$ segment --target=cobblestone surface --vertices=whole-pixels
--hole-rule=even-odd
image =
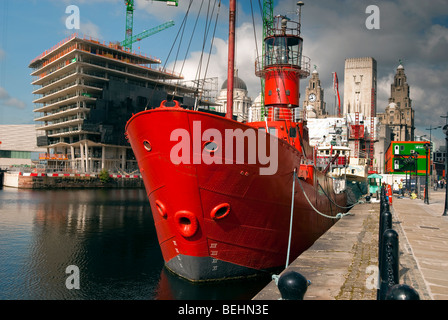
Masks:
[[[337,300],[376,300],[376,283],[378,276],[378,238],[379,212],[376,210],[364,220],[361,233],[359,233],[358,240],[354,245],[353,250],[353,259],[348,269],[348,273],[339,293],[335,298]]]

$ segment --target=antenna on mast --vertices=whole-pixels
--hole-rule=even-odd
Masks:
[[[301,25],[301,13],[302,7],[304,4],[304,2],[302,1],[298,1],[297,4],[298,7],[297,12],[299,18],[299,22],[298,20],[300,27]],[[301,28],[300,29],[301,31]]]

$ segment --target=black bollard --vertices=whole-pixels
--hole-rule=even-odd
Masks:
[[[384,232],[383,237],[381,251],[380,264],[379,268],[380,272],[380,279],[379,300],[384,300],[389,289],[395,285],[399,283],[399,247],[398,234],[394,229],[389,229]]]
[[[378,256],[379,262],[378,260],[379,265],[379,269],[382,269],[381,268],[382,258],[381,260],[382,254],[383,241],[384,237],[383,236],[385,231],[389,229],[392,229],[392,216],[390,212],[388,211],[384,211],[380,216],[379,232],[378,241]]]
[[[420,298],[418,292],[413,288],[412,287],[405,284],[397,284],[390,288],[386,295],[386,300],[420,300]]]
[[[384,212],[385,211],[390,211],[390,207],[388,202],[385,197],[385,199],[380,204],[380,214]]]
[[[278,281],[277,285],[281,294],[283,300],[302,300],[307,290],[308,282],[304,276],[299,273],[292,271],[287,271],[281,275]]]

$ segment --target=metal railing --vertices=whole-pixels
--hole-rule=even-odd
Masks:
[[[379,227],[378,256],[379,282],[377,292],[377,300],[420,300],[418,292],[410,286],[403,284],[399,284],[399,276],[400,272],[399,267],[400,266],[399,261],[400,252],[399,247],[399,237],[397,232],[392,227],[392,216],[390,208],[392,193],[386,194],[386,188],[383,187],[380,192],[380,212]]]

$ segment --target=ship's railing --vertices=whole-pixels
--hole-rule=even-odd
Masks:
[[[273,22],[272,25],[267,25],[267,35],[270,36],[280,36],[285,35],[300,36],[301,32],[301,24],[298,22],[290,20],[283,16],[279,15],[275,17]]]
[[[249,107],[248,121],[253,122],[262,121],[267,118],[270,121],[281,121],[283,120],[297,122],[302,119],[302,109],[298,107],[294,108],[280,107],[263,107],[258,106],[258,107]]]
[[[285,69],[296,69],[299,74],[301,78],[305,78],[309,76],[311,63],[310,58],[306,56],[301,55],[294,53],[287,55],[273,55],[268,53],[258,57],[255,62],[255,71],[257,76],[263,76],[267,70],[273,70],[274,68]]]

